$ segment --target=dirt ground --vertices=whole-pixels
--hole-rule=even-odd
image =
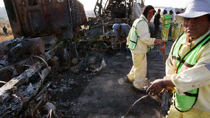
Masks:
[[[51,83],[49,88],[45,92],[47,97],[42,99],[44,100],[40,106],[39,112],[42,112],[39,114],[49,114],[43,106],[48,103],[52,103],[50,105],[57,107],[55,111],[58,116],[55,118],[122,118],[135,101],[144,96],[148,94],[143,91],[139,91],[133,88],[131,84],[125,82],[126,76],[129,72],[132,66],[132,59],[125,59],[126,55],[118,56],[115,54],[119,52],[119,50],[113,50],[109,48],[105,52],[103,47],[107,45],[93,44],[99,46],[98,53],[88,49],[95,49],[94,46],[90,45],[87,40],[91,38],[89,36],[85,42],[79,42],[83,45],[77,49],[79,55],[82,54],[86,56],[82,56],[78,68],[79,71],[73,71],[71,66],[64,69],[53,67],[50,73],[44,86]],[[160,103],[153,99],[148,96],[143,99],[135,104],[128,113],[125,118],[162,118],[162,115],[160,113]],[[158,78],[163,78],[165,74],[165,70],[162,53],[156,44],[154,48],[147,53],[147,77],[151,82]],[[90,71],[88,68],[86,71],[87,63],[89,59],[94,62],[93,66],[96,65],[100,65],[101,61],[104,60],[106,65],[99,73]],[[96,35],[102,34],[102,30],[95,29],[90,32],[90,35],[95,38],[97,38]],[[167,59],[167,57],[173,42],[169,41],[166,44],[165,55]],[[63,62],[64,66],[67,63]],[[66,65],[70,65],[69,63]]]
[[[0,35],[0,42],[2,42],[8,40],[14,39],[13,35],[3,36],[5,35]]]
[[[138,99],[146,94],[146,92],[137,91],[133,88],[131,84],[124,82],[124,81],[132,66],[132,59],[126,59],[125,56],[116,56],[117,51],[110,50],[106,51],[103,57],[106,63],[106,67],[98,74],[88,74],[84,73],[79,75],[73,74],[69,70],[62,72],[57,72],[51,75],[54,80],[51,89],[47,92],[49,92],[49,102],[53,103],[56,107],[56,110],[62,114],[62,117],[71,118],[119,118],[125,115],[130,106]],[[160,104],[148,96],[133,106],[130,111],[125,118],[160,118]],[[148,69],[147,76],[150,81],[152,81],[158,78],[163,78],[165,74],[165,70],[161,51],[160,50],[156,44],[154,49],[147,53]],[[173,42],[169,41],[166,45],[166,56],[167,58],[171,46]]]

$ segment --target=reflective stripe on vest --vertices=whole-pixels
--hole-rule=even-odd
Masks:
[[[197,44],[181,59],[179,55],[179,51],[182,46],[181,42],[186,39],[186,34],[183,34],[176,42],[172,50],[172,62],[174,67],[175,67],[177,75],[178,74],[183,71],[194,66],[197,62],[197,56],[200,50],[204,45],[210,41],[210,34],[208,35],[204,38]],[[199,91],[199,89],[195,89],[184,93],[186,95],[180,95],[176,93],[175,94],[175,103],[174,101],[175,107],[176,109],[181,112],[185,112],[191,110],[191,109],[195,104],[196,103]]]
[[[168,14],[166,14],[162,17],[164,17],[164,26],[165,28],[169,28],[170,26],[170,22],[171,16]]]
[[[129,32],[128,37],[129,38],[127,38],[129,42],[128,47],[130,49],[135,49],[135,46],[136,48],[138,38],[140,38],[137,34],[137,24],[141,21],[145,20],[146,21],[144,18],[139,18],[135,20]]]

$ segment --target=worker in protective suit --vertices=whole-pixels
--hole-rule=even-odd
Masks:
[[[173,103],[170,108],[169,112],[166,118],[210,118],[210,98],[209,100],[210,92],[210,6],[210,0],[191,0],[189,4],[188,4],[184,13],[178,15],[177,19],[184,19],[184,34],[178,39],[174,43],[171,50],[168,58],[166,62],[166,76],[162,79],[158,79],[151,83],[151,84],[147,91],[150,95],[160,94],[163,90],[168,89],[174,88],[175,92],[174,93]]]
[[[181,32],[180,29],[181,31],[182,23],[177,22],[176,18],[175,20],[172,27],[173,29],[172,28],[172,33],[171,40],[174,41],[178,38]],[[181,11],[178,11],[177,10],[176,15],[181,13],[179,12]]]
[[[171,25],[171,15],[169,14],[167,14],[167,10],[165,10],[163,11],[163,15],[160,19],[160,22],[162,23],[161,27],[162,26],[161,36],[162,38],[162,41],[163,39],[166,43],[168,40],[169,29]]]
[[[135,20],[132,26],[128,36],[127,39],[127,44],[129,49],[131,50],[133,65],[128,75],[127,76],[127,81],[132,83],[135,88],[139,90],[146,90],[147,86],[148,88],[149,82],[147,78],[146,79],[147,65],[146,54],[148,51],[148,46],[152,46],[155,44],[153,43],[162,44],[164,43],[164,41],[160,39],[150,38],[149,28],[148,24],[151,19],[154,15],[155,13],[155,9],[152,7],[154,6],[148,5],[150,6],[146,6],[143,11],[141,16]]]

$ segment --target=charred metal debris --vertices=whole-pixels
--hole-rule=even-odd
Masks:
[[[71,79],[88,79],[90,78],[102,70],[106,65],[106,64],[103,58],[103,53],[104,49],[100,49],[98,43],[104,44],[99,41],[91,42],[87,41],[71,42],[70,39],[62,39],[54,41],[49,41],[52,43],[49,47],[45,39],[38,37],[40,38],[17,38],[10,41],[7,41],[0,44],[1,53],[0,68],[0,105],[0,117],[6,118],[23,117],[31,117],[35,118],[46,117],[48,118],[52,116],[60,118],[63,114],[56,111],[56,104],[49,102],[50,97],[49,92],[56,88],[56,87],[53,83],[60,80],[59,77],[59,73],[66,71],[73,74],[79,77]],[[78,84],[74,82],[69,85],[74,86]],[[48,37],[50,40],[56,37]]]
[[[113,41],[115,35],[110,32],[111,26],[115,23],[131,23],[134,18],[133,8],[136,4],[140,9],[144,4],[143,0],[139,3],[134,0],[109,0],[105,1],[105,5],[103,0],[97,0],[97,2],[94,10],[96,17],[91,17],[87,20],[83,5],[77,0],[4,0],[5,6],[15,39],[3,42],[0,43],[0,117],[5,118],[24,118],[28,117],[33,118],[37,118],[66,117],[56,109],[56,103],[50,102],[49,94],[58,86],[53,85],[53,81],[59,81],[60,76],[59,72],[68,71],[73,74],[78,75],[75,79],[79,78],[88,79],[101,71],[106,65],[105,61],[103,57],[105,51],[115,48]],[[70,86],[78,86],[74,83],[71,83]],[[85,29],[81,29],[82,24],[85,28]],[[90,29],[86,29],[88,25]]]

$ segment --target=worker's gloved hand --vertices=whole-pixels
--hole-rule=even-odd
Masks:
[[[154,49],[154,45],[151,45],[150,48],[153,49]]]
[[[153,42],[159,45],[164,44],[166,42],[160,39],[155,39],[155,42]]]
[[[124,40],[119,41],[120,45],[122,43],[126,43],[126,39]]]
[[[162,79],[156,79],[155,81],[151,82],[151,84],[148,88],[146,92],[150,95],[153,95],[151,96],[156,95],[162,94],[160,93],[164,90],[163,89],[161,86]]]

